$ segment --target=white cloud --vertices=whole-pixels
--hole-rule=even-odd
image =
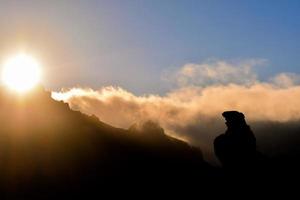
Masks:
[[[194,85],[203,87],[211,85],[221,85],[233,83],[238,84],[249,85],[255,83],[257,80],[257,76],[253,69],[254,67],[262,65],[266,63],[266,60],[262,59],[254,59],[250,60],[231,62],[219,60],[215,60],[198,64],[192,64],[194,63],[187,64],[178,69],[171,71],[165,72],[163,79],[171,82],[175,82],[177,86],[181,87]]]
[[[291,73],[281,73],[275,76],[270,79],[270,82],[280,87],[287,88],[296,85],[300,84],[300,76],[299,74]]]

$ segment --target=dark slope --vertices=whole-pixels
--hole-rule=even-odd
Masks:
[[[153,122],[147,122],[141,127],[133,126],[128,130],[115,128],[100,121],[95,116],[88,116],[76,111],[70,110],[67,104],[53,100],[49,93],[40,88],[22,97],[2,90],[0,96],[0,119],[1,123],[0,130],[0,189],[8,198],[17,197],[34,197],[43,198],[62,197],[62,195],[93,195],[104,192],[105,188],[122,188],[153,184],[153,188],[173,185],[180,187],[195,182],[205,182],[213,177],[216,172],[203,160],[201,150],[191,147],[183,142],[165,135],[163,130]]]

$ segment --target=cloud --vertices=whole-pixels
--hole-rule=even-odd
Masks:
[[[299,85],[300,83],[300,76],[299,74],[291,73],[280,73],[274,77],[270,78],[270,82],[271,82],[275,85],[279,86],[280,87],[287,88],[295,85]]]
[[[300,121],[300,86],[296,84],[296,75],[292,74],[280,74],[274,78],[270,78],[270,82],[260,82],[257,78],[256,74],[251,70],[251,65],[246,65],[233,66],[223,61],[219,61],[209,72],[209,65],[205,64],[195,65],[192,64],[183,66],[178,72],[181,76],[192,77],[210,77],[212,83],[214,79],[217,84],[202,86],[191,84],[179,87],[162,96],[158,95],[150,95],[138,96],[119,87],[104,87],[98,90],[94,90],[89,88],[74,88],[59,92],[52,92],[52,98],[68,102],[71,108],[89,114],[94,114],[100,118],[100,120],[118,127],[129,128],[129,126],[142,120],[151,120],[156,121],[165,129],[166,133],[173,136],[187,141],[196,146],[200,146],[208,160],[214,160],[213,153],[213,139],[218,135],[225,131],[225,126],[221,114],[224,110],[239,110],[245,114],[249,123],[254,129],[255,134],[259,138],[265,138],[264,142],[268,142],[270,136],[274,137],[273,132],[278,134],[275,137],[283,136],[276,130],[297,130],[298,126],[294,122]],[[249,77],[244,81],[238,77],[239,72],[244,77]],[[272,144],[269,149],[270,153],[276,144]],[[200,69],[206,69],[202,74]]]
[[[243,61],[233,61],[229,62],[220,60],[213,60],[203,63],[198,64],[190,63],[185,65],[178,69],[166,71],[163,76],[164,80],[175,83],[177,86],[181,87],[195,85],[199,86],[220,85],[231,83],[247,85],[254,84],[257,80],[257,76],[253,69],[254,67],[264,65],[267,61],[264,59],[250,59]]]

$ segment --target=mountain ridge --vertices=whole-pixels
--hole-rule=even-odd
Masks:
[[[162,186],[176,184],[181,185],[189,181],[206,180],[214,176],[215,169],[204,161],[201,150],[175,138],[166,135],[159,125],[150,121],[144,123],[141,127],[133,126],[127,130],[113,127],[101,121],[96,116],[89,116],[77,111],[71,110],[67,104],[53,100],[49,92],[44,91],[43,87],[38,87],[29,94],[21,96],[1,90],[0,103],[1,112],[0,119],[3,123],[0,128],[0,162],[1,187],[9,195],[16,195],[51,196],[55,194],[69,194],[71,191],[80,194],[87,192],[96,193],[100,185],[118,184],[128,182],[148,184],[152,182]]]

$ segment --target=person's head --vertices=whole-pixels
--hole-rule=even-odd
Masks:
[[[243,113],[236,111],[226,111],[222,113],[222,115],[225,119],[226,120],[225,124],[227,125],[228,129],[234,129],[238,127],[240,127],[246,125],[245,117]]]

